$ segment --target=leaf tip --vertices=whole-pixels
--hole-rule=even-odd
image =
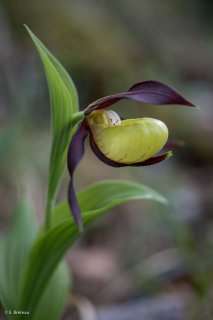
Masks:
[[[171,158],[169,157],[173,156],[173,152],[172,151],[168,151],[166,157],[166,159]]]
[[[169,200],[162,196],[159,198],[158,197],[158,202],[166,206],[170,205],[169,204]]]
[[[23,27],[26,29],[29,34],[32,33],[32,32],[28,26],[24,23],[23,22]]]
[[[194,105],[192,106],[196,108],[194,109],[201,110],[201,106],[197,105]]]
[[[77,228],[78,226],[78,231],[80,235],[83,235],[84,233],[84,228],[82,223],[78,224]]]

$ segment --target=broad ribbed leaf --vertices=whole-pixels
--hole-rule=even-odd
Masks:
[[[6,235],[1,239],[0,246],[0,299],[2,304],[6,310],[12,310],[17,308],[19,298],[18,293],[20,290],[21,278],[25,265],[27,256],[35,238],[36,230],[36,226],[34,218],[27,202],[23,200],[19,204],[13,217],[13,222],[12,220],[11,226]],[[13,315],[9,316],[12,317]]]
[[[56,194],[57,189],[66,164],[66,156],[71,135],[71,131],[72,127],[71,120],[72,115],[78,110],[78,98],[76,89],[73,82],[66,71],[56,58],[52,55],[35,35],[27,28],[28,31],[33,41],[37,48],[43,63],[48,83],[51,107],[52,127],[52,144],[50,160],[48,190],[48,204],[52,203]]]
[[[29,318],[32,320],[44,319],[47,320],[59,320],[63,312],[69,292],[70,288],[70,280],[69,271],[66,264],[63,261],[55,271],[53,275],[45,290],[41,300],[35,313],[33,317]]]
[[[81,212],[83,212],[83,221],[85,216],[89,215],[93,216],[92,210],[97,214],[97,217],[103,213],[120,204],[135,200],[152,200],[160,202],[166,204],[167,200],[160,194],[154,190],[144,185],[137,183],[124,180],[118,180],[108,180],[99,182],[92,185],[86,188],[78,193],[78,202],[80,206]],[[71,216],[69,207],[67,201],[65,201],[57,206],[52,217],[52,225],[54,226],[62,222],[67,219]],[[93,219],[97,218],[95,216]]]
[[[52,228],[46,233],[38,239],[31,252],[29,263],[22,291],[22,298],[20,306],[21,311],[28,308],[33,316],[40,296],[44,290],[47,283],[58,264],[68,249],[78,237],[79,233],[76,225],[71,217],[67,201],[57,207],[53,215]],[[120,204],[125,203],[131,200],[148,199],[166,203],[166,199],[153,190],[140,184],[121,180],[112,180],[98,183],[86,189],[79,193],[78,199],[83,215],[83,221],[85,226],[89,225],[96,219],[108,210]]]
[[[14,215],[11,226],[6,235],[1,239],[0,246],[0,300],[5,310],[20,310],[19,307],[21,285],[28,261],[28,256],[31,249],[36,238],[37,226],[27,201],[22,200],[18,206]],[[30,315],[29,318],[33,320],[43,319],[48,320],[58,320],[63,312],[70,285],[70,279],[68,271],[64,262],[63,261],[54,272],[43,293],[41,291],[40,301],[37,305],[34,316]],[[14,314],[7,315],[7,319],[14,319]],[[27,315],[23,315],[24,319],[27,319]],[[27,305],[24,311],[28,311]],[[37,274],[37,278],[39,278],[39,274]]]

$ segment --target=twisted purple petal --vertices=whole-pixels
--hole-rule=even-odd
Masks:
[[[73,184],[73,175],[76,168],[78,164],[82,158],[84,154],[84,142],[89,133],[85,120],[81,121],[83,122],[80,122],[76,131],[72,138],[71,142],[69,147],[67,160],[68,168],[70,175],[70,179],[68,191],[68,199],[69,205],[75,221],[80,231],[84,230],[83,229],[82,221],[81,217],[81,213],[77,200],[76,195]]]
[[[133,85],[128,91],[119,93],[104,97],[94,102],[88,106],[85,110],[85,115],[87,115],[93,111],[100,109],[105,108],[117,102],[122,99],[130,99],[144,103],[148,104],[165,105],[181,105],[193,107],[195,106],[187,100],[172,88],[158,81],[144,81]]]

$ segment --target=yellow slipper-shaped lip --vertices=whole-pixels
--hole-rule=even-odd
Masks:
[[[144,161],[152,157],[162,149],[168,138],[168,130],[165,124],[161,121],[156,119],[148,118],[130,119],[121,121],[118,115],[113,111],[98,110],[93,112],[86,118],[95,143],[97,147],[104,156],[116,162],[127,164],[132,164]]]

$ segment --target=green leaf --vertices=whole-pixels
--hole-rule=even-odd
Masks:
[[[54,228],[47,232],[41,237],[37,241],[31,251],[28,262],[28,267],[23,280],[23,286],[21,292],[21,299],[19,307],[20,310],[29,310],[30,314],[33,319],[34,316],[41,297],[44,292],[49,281],[59,262],[60,262],[71,243],[75,240],[73,236],[77,237],[77,231],[75,225],[75,232],[73,232],[73,224],[69,223],[64,225],[62,225],[58,228]],[[21,315],[19,319],[25,319]]]
[[[5,310],[20,310],[19,306],[21,286],[25,272],[26,266],[28,262],[29,253],[37,236],[37,226],[34,217],[31,212],[28,202],[23,200],[19,204],[13,217],[13,220],[10,228],[7,233],[0,242],[0,300]],[[66,266],[64,262],[62,262],[53,274],[44,291],[39,298],[40,301],[37,305],[34,317],[29,316],[31,320],[43,319],[50,320],[58,320],[63,311],[70,286],[70,277]],[[8,315],[8,319],[13,319],[14,315]],[[28,311],[27,305],[26,308],[22,311]],[[37,274],[37,278],[39,278],[39,274]],[[15,315],[16,319],[19,315]],[[22,316],[26,318],[26,314]]]
[[[1,251],[0,260],[0,298],[3,305],[5,309],[12,309],[17,308],[18,304],[18,293],[20,289],[22,273],[25,267],[26,259],[35,238],[36,230],[36,226],[35,221],[27,202],[23,200],[19,204],[13,217],[13,220],[10,228],[5,236],[1,239],[0,246],[0,253]]]
[[[28,308],[33,317],[39,299],[56,267],[66,252],[69,248],[79,236],[78,230],[70,214],[67,203],[66,202],[58,206],[53,215],[55,225],[47,232],[40,237],[35,244],[31,252],[28,266],[22,289],[22,299],[20,305],[21,310]],[[81,207],[84,211],[82,215],[83,221],[85,226],[89,226],[94,220],[110,209],[120,204],[132,200],[147,199],[159,201],[166,204],[165,198],[153,190],[145,186],[135,183],[122,180],[99,182],[79,193],[78,198]]]
[[[76,89],[73,82],[66,71],[56,58],[52,55],[42,43],[31,31],[28,27],[26,27],[39,53],[43,63],[48,83],[51,107],[52,139],[52,143],[50,161],[49,174],[47,204],[48,217],[47,225],[49,225],[50,213],[56,194],[66,163],[66,156],[72,132],[72,115],[78,111],[78,98]]]
[[[163,196],[154,190],[148,187],[141,184],[124,180],[106,180],[94,184],[86,188],[78,193],[78,200],[81,210],[85,216],[90,211],[96,210],[97,215],[103,213],[120,204],[135,200],[152,200],[167,204],[168,202]],[[54,226],[58,224],[71,217],[70,209],[68,205],[67,200],[57,206],[52,217],[52,225]]]
[[[59,266],[54,272],[52,277],[45,290],[41,300],[39,304],[33,317],[31,320],[45,319],[46,320],[56,320],[60,319],[64,309],[69,292],[70,286],[70,280],[69,271],[66,264],[63,261]]]

